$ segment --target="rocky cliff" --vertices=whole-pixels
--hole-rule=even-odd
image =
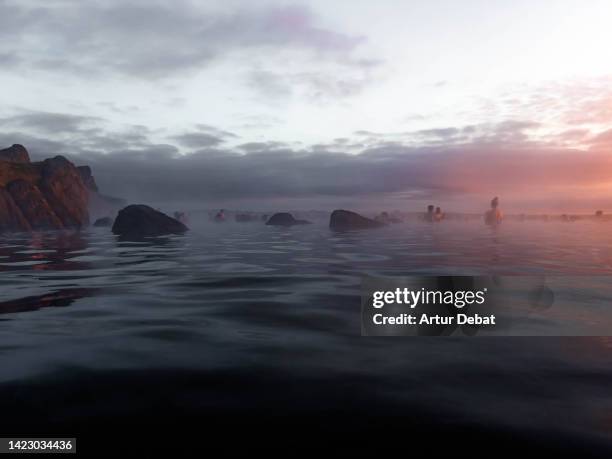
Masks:
[[[83,182],[89,191],[97,193],[98,192],[98,188],[94,178],[92,174],[91,168],[88,166],[81,166],[77,168]]]
[[[89,213],[88,209],[90,189],[97,189],[89,168],[81,170],[61,155],[41,162],[30,162],[28,151],[22,145],[14,145],[9,148],[0,151],[0,231],[24,231],[48,229],[81,228],[89,223]]]
[[[29,155],[26,149],[21,145],[15,144],[10,147],[5,149],[0,150],[0,160],[8,161],[16,163],[30,163]]]

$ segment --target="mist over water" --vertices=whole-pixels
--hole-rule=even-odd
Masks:
[[[318,414],[331,412],[411,416],[416,410],[445,424],[466,423],[536,435],[546,432],[607,444],[611,441],[609,382],[612,372],[609,338],[360,338],[360,289],[363,276],[532,274],[584,276],[584,284],[576,286],[576,315],[599,305],[610,292],[607,282],[596,282],[597,276],[612,275],[612,235],[610,224],[594,222],[506,222],[494,229],[477,222],[407,223],[369,231],[332,232],[324,220],[288,229],[266,226],[262,222],[217,224],[195,217],[187,235],[156,238],[138,242],[120,241],[106,229],[92,228],[82,232],[5,235],[0,237],[0,390],[3,412],[21,413],[10,418],[11,429],[27,426],[36,412],[36,423],[79,422],[101,413],[146,416],[152,408],[180,407],[181,413],[195,412],[247,414]],[[43,398],[53,409],[36,408]],[[55,394],[59,386],[61,395],[45,398],[39,393]]]

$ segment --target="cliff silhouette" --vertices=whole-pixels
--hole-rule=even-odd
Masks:
[[[28,152],[22,145],[14,145],[6,149],[0,150],[0,232],[77,228],[89,225],[89,207],[90,195],[97,194],[97,187],[89,166],[77,167],[63,156],[58,156],[38,162],[31,162]]]

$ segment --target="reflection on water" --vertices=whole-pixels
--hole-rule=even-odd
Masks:
[[[4,314],[17,312],[32,311],[46,307],[63,307],[68,306],[76,300],[95,293],[96,289],[89,289],[75,288],[73,289],[62,289],[43,295],[32,296],[6,301],[0,303],[0,313]]]
[[[359,313],[362,275],[459,274],[535,274],[608,275],[612,273],[612,226],[590,222],[568,223],[508,222],[493,230],[477,223],[447,223],[435,225],[405,224],[364,232],[331,233],[324,223],[284,229],[257,224],[226,224],[202,226],[185,235],[136,242],[120,241],[103,228],[83,232],[0,236],[0,388],[72,374],[94,374],[97,381],[121,372],[195,371],[188,379],[166,380],[174,388],[165,395],[170,399],[187,393],[192,407],[213,406],[257,406],[258,397],[286,394],[288,380],[294,395],[268,400],[261,410],[288,414],[334,407],[345,411],[372,406],[406,415],[415,406],[435,417],[534,431],[547,431],[609,439],[612,398],[608,388],[612,369],[608,339],[444,339],[360,338]],[[597,306],[597,293],[586,284],[582,297],[578,289],[576,300]],[[244,382],[259,384],[269,374],[267,393],[246,390]],[[222,391],[210,381],[222,374],[231,380]],[[111,388],[97,387],[96,391],[112,405]],[[318,394],[318,401],[309,397],[320,387],[328,388],[327,395]],[[94,409],[83,401],[81,414]],[[80,411],[72,405],[72,415]]]

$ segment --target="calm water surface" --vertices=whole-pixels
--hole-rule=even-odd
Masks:
[[[185,409],[249,410],[277,414],[304,414],[331,410],[408,415],[415,409],[449,423],[467,423],[532,432],[562,433],[588,441],[608,442],[612,437],[612,340],[608,338],[360,338],[360,288],[363,275],[454,274],[528,274],[584,276],[584,284],[612,273],[612,225],[593,222],[506,222],[496,231],[475,222],[451,222],[433,225],[410,223],[365,232],[333,233],[322,222],[283,230],[256,223],[196,224],[189,234],[136,242],[120,241],[106,229],[92,229],[82,232],[0,236],[0,394],[12,394],[2,400],[3,409],[30,409],[49,422],[82,416],[136,410],[149,403],[153,393],[128,388],[129,402],[117,387],[133,377],[135,386],[146,387],[161,380],[156,391]],[[46,399],[59,387],[69,387],[73,380],[79,396],[73,400],[64,392],[55,405]],[[54,410],[35,408],[33,399],[54,405]],[[606,283],[598,282],[599,293],[608,294]],[[85,387],[100,397],[82,395]]]

